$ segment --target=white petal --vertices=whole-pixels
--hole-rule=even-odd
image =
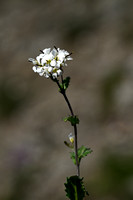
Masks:
[[[49,75],[47,74],[43,75],[47,78],[49,78]]]
[[[44,55],[42,54],[40,54],[40,55],[36,57],[36,59],[40,66],[41,62],[41,58],[42,59]]]
[[[63,62],[65,58],[65,54],[62,52],[58,54],[58,59],[62,62]]]
[[[36,66],[37,62],[35,59],[31,58],[30,58],[27,60],[33,63],[34,66],[35,64]]]
[[[52,65],[50,66],[54,66],[52,67],[56,66],[56,61],[53,59],[50,64]]]
[[[36,71],[38,72],[36,73],[39,73],[43,71],[42,68],[43,67],[38,67]]]
[[[62,70],[58,69],[60,70],[57,70],[57,73],[59,77],[62,73]]]
[[[55,59],[54,58],[55,56],[51,53],[53,52],[50,52],[49,57],[50,59],[49,60]]]
[[[44,72],[39,73],[40,76],[43,76],[44,74]]]
[[[38,67],[34,66],[32,68],[34,72],[37,72],[37,68]]]
[[[65,59],[69,60],[73,60],[73,58],[72,57],[68,57]]]
[[[57,73],[54,73],[52,74],[53,78],[57,78]]]
[[[46,54],[44,57],[46,61],[48,61],[52,59],[53,57],[53,55],[51,54]]]
[[[51,49],[52,48],[47,48],[43,50],[44,54],[49,54]]]
[[[52,67],[48,67],[48,72],[50,72],[50,74],[53,70],[53,68]]]
[[[45,65],[46,61],[47,63],[45,56],[44,56],[41,61],[41,64],[44,65]]]
[[[75,142],[74,141],[74,137],[72,133],[71,132],[68,136],[71,143]]]
[[[58,52],[55,48],[51,51],[51,52],[54,57],[56,57]]]
[[[61,64],[61,61],[57,61],[56,66],[57,69],[59,69]]]

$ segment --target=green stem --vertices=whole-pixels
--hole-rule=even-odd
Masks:
[[[79,162],[78,159],[78,148],[77,133],[77,126],[75,123],[74,128],[74,133],[75,139],[74,144],[75,154],[76,160],[77,172],[77,176],[80,176]],[[59,88],[62,95],[63,95],[66,102],[69,108],[70,112],[72,116],[75,116],[71,105],[66,95],[66,93],[64,89],[62,88],[61,87],[58,80],[56,78],[56,82]]]

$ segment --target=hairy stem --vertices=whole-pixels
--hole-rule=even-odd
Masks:
[[[76,160],[77,172],[77,176],[80,176],[79,162],[78,159],[78,148],[77,133],[77,125],[76,124],[72,127],[74,127],[74,133],[75,139],[74,144],[75,154]],[[59,88],[61,93],[64,97],[65,100],[67,104],[69,109],[72,116],[75,116],[71,105],[69,101],[67,95],[66,97],[66,93],[64,89],[62,88],[61,87],[58,80],[56,78],[56,82]]]

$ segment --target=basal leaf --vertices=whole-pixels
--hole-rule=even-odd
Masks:
[[[83,199],[87,193],[84,186],[83,179],[84,178],[80,178],[77,176],[70,176],[72,177],[67,177],[67,182],[63,185],[65,185],[66,196],[71,200],[83,200]]]

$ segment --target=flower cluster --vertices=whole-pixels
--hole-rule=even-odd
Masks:
[[[66,61],[68,60],[72,60],[71,56],[70,56],[71,54],[64,50],[62,50],[59,48],[54,47],[51,51],[51,48],[47,48],[42,51],[40,55],[36,57],[36,59],[31,58],[27,59],[34,65],[32,69],[33,69],[33,71],[38,73],[40,76],[44,76],[44,77],[48,78],[50,77],[54,79],[61,75],[63,73],[63,69],[62,68],[67,65]]]

